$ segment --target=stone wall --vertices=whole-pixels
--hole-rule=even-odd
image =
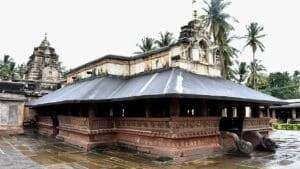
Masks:
[[[141,73],[162,69],[172,67],[178,67],[189,71],[198,74],[203,75],[221,77],[221,69],[220,65],[216,63],[213,55],[208,55],[206,59],[198,60],[196,61],[191,58],[189,51],[190,46],[182,46],[178,45],[180,46],[175,46],[167,50],[153,54],[146,55],[145,57],[128,58],[124,58],[120,59],[116,58],[115,59],[109,58],[99,59],[80,68],[70,72],[67,75],[67,83],[71,83],[77,80],[82,79],[88,78],[94,75],[110,74],[120,76],[132,76]],[[177,59],[173,59],[174,57],[178,57]]]
[[[103,145],[114,144],[120,145],[138,150],[156,156],[167,156],[176,159],[190,159],[195,156],[206,157],[217,153],[221,153],[222,148],[226,149],[234,147],[234,140],[230,137],[223,137],[219,131],[219,127],[220,117],[182,117],[160,118],[112,118],[108,117],[104,118],[86,117],[58,116],[59,123],[57,127],[53,126],[53,123],[51,117],[43,117],[39,118],[39,131],[43,134],[52,135],[55,128],[59,130],[58,134],[56,137],[63,140],[68,143],[84,148],[86,150],[90,150],[95,147]],[[266,132],[270,130],[268,123],[269,118],[246,118],[244,124],[245,131],[253,130],[257,130],[262,132]]]
[[[13,94],[1,93],[0,96],[0,135],[3,134],[19,134],[23,133],[23,128],[24,110],[25,98],[23,95]]]

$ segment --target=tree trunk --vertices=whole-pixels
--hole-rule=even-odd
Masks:
[[[252,64],[253,78],[253,87],[256,91],[256,77],[255,64],[254,66],[255,62],[255,52],[253,49],[253,59]]]

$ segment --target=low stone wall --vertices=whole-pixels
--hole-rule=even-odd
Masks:
[[[38,116],[38,120],[37,122],[38,128],[38,132],[43,135],[49,136],[53,136],[54,134],[54,128],[52,118],[49,116]]]
[[[113,123],[112,119],[108,118],[92,118],[82,117],[62,116],[58,116],[59,124],[59,133],[56,138],[62,139],[66,142],[76,145],[77,145],[85,149],[85,150],[89,150],[98,145],[105,144],[113,143],[114,141],[113,137],[114,133],[112,133],[113,129]]]
[[[20,134],[24,133],[23,127],[23,123],[24,113],[23,114],[24,109],[25,97],[21,95],[4,93],[0,93],[0,135],[5,135],[10,134],[14,135],[15,134]]]
[[[243,130],[245,131],[254,130],[270,130],[272,129],[270,125],[271,118],[265,117],[261,118],[245,118],[243,126]]]
[[[59,124],[59,133],[56,137],[64,140],[64,141],[81,147],[87,150],[89,150],[96,146],[111,144],[119,144],[145,152],[153,155],[164,156],[175,158],[188,158],[194,156],[206,156],[215,154],[216,152],[220,152],[225,140],[225,143],[232,144],[230,139],[221,139],[219,129],[219,124],[220,118],[216,117],[192,117],[188,118],[184,117],[160,118],[92,118],[84,117],[58,116]],[[249,129],[254,129],[255,127],[267,129],[269,127],[264,123],[268,119],[246,119],[244,125]],[[47,117],[41,117],[38,124],[42,127],[40,131],[45,133],[50,132],[48,129],[54,127],[49,124],[52,120]]]

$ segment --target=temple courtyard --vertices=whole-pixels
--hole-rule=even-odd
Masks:
[[[300,132],[290,131],[275,131],[270,135],[280,146],[275,153],[261,152],[256,151],[250,155],[252,157],[238,157],[230,155],[225,155],[204,160],[196,160],[179,164],[172,164],[168,162],[161,162],[167,159],[157,159],[146,157],[136,152],[113,147],[98,148],[88,152],[86,152],[76,147],[71,146],[58,140],[44,137],[37,134],[31,131],[27,131],[24,135],[14,136],[2,136],[0,140],[0,168],[11,169],[29,169],[33,168],[62,169],[96,169],[100,168],[111,169],[144,168],[164,168],[179,169],[183,168],[192,169],[201,168],[216,169],[220,168],[225,169],[229,169],[268,168],[266,169],[281,168],[298,169],[300,166]]]

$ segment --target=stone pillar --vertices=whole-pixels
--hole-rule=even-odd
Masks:
[[[297,117],[296,109],[294,109],[296,108],[292,109],[292,120],[295,120]]]
[[[113,108],[112,106],[109,110],[109,116],[112,117],[114,116],[113,109]]]
[[[149,102],[145,102],[145,117],[148,118],[149,118],[151,113],[150,110],[150,103]]]
[[[222,111],[222,117],[227,117],[227,108],[223,108]]]
[[[202,100],[201,103],[201,108],[200,106],[201,111],[201,115],[204,116],[208,116],[208,111],[207,102],[204,100]]]
[[[96,112],[96,108],[97,108],[96,104],[89,104],[88,107],[88,117],[92,118],[95,117]]]
[[[252,107],[247,106],[245,109],[246,112],[245,117],[250,118],[252,117],[252,113],[253,109]]]
[[[231,108],[233,109],[233,118],[237,118],[238,117],[237,108],[235,107]]]
[[[275,119],[276,119],[276,110],[274,109],[272,109],[272,118]]]
[[[270,118],[270,111],[269,107],[267,107],[265,108],[267,113],[267,117]]]
[[[263,118],[264,116],[264,114],[263,109],[260,109],[259,107],[259,118]]]
[[[175,98],[173,98],[170,103],[170,116],[176,117],[180,116],[180,104],[179,99]]]

